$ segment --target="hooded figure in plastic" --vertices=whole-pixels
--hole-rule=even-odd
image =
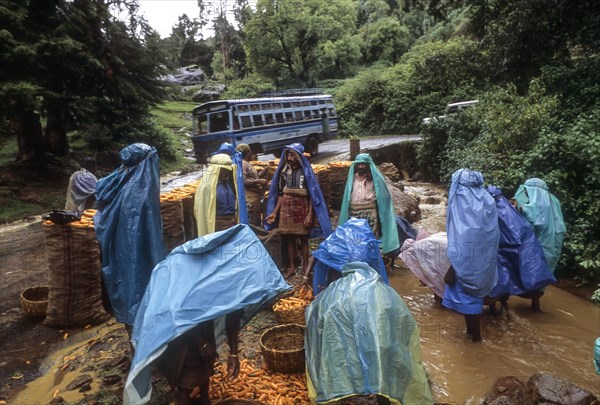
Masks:
[[[545,260],[543,250],[530,225],[509,202],[506,198],[502,196],[502,192],[499,188],[489,185],[486,190],[495,198],[500,230],[500,237],[498,263],[499,278],[498,282],[490,294],[492,298],[507,294],[512,295],[519,295],[539,290],[556,281]]]
[[[327,287],[329,270],[341,273],[344,265],[350,262],[358,261],[366,263],[378,272],[385,284],[389,284],[387,273],[383,261],[380,250],[381,242],[376,239],[366,219],[351,218],[337,228],[334,232],[322,242],[312,254],[316,261],[313,268],[313,290],[315,295]]]
[[[243,166],[242,155],[231,143],[225,142],[220,145],[218,150],[214,152],[211,156],[219,154],[226,154],[230,156],[234,165],[236,166],[235,178],[237,190],[241,190],[238,193],[239,219],[239,223],[247,224],[249,223],[248,216],[248,211],[246,205],[246,199],[244,186],[243,171]]]
[[[313,403],[324,404],[352,396],[376,394],[388,398],[392,404],[415,404],[424,405],[433,403],[421,357],[419,328],[409,309],[394,289],[386,285],[374,269],[361,262],[352,262],[342,267],[342,277],[329,285],[306,309],[306,319],[305,346],[309,397]]]
[[[452,181],[449,193],[446,224],[448,240],[447,255],[456,275],[456,281],[454,285],[448,285],[445,291],[442,304],[463,314],[481,314],[483,307],[483,298],[489,295],[496,284],[498,279],[497,263],[500,232],[495,201],[483,187],[483,174],[466,169],[459,169],[452,176]]]
[[[332,231],[329,215],[321,189],[309,161],[304,155],[304,146],[298,142],[285,147],[282,153],[279,164],[274,175],[270,186],[266,212],[267,217],[273,212],[276,206],[279,195],[280,176],[282,175],[282,171],[286,166],[286,152],[290,149],[298,155],[300,164],[302,168],[304,179],[310,198],[315,215],[317,226],[311,228],[308,236],[311,238],[326,237],[330,235]],[[265,223],[265,229],[269,230],[277,227],[277,222],[273,224]]]
[[[559,200],[549,192],[546,183],[542,180],[538,178],[530,178],[522,185],[518,189],[514,197],[517,202],[517,206],[527,220],[532,225],[535,234],[542,246],[548,266],[553,273],[560,255],[566,229]]]
[[[195,195],[194,206],[194,215],[196,219],[198,232],[198,236],[202,236],[214,232],[218,229],[218,216],[217,198],[221,196],[218,189],[218,183],[223,174],[222,171],[229,171],[232,179],[236,179],[238,167],[232,163],[231,157],[226,154],[216,154],[211,157],[210,163],[206,169]],[[243,223],[240,214],[240,206],[246,207],[244,195],[240,195],[240,189],[235,181],[225,187],[232,187],[228,192],[236,194],[229,203],[231,212],[229,215],[235,223]],[[244,198],[242,204],[240,198]],[[245,220],[247,224],[247,216]]]
[[[96,195],[98,210],[94,218],[95,230],[102,254],[102,272],[113,310],[117,321],[129,325],[133,324],[135,315],[154,266],[166,257],[166,250],[163,238],[163,228],[160,210],[160,192],[159,159],[156,149],[142,143],[136,143],[128,146],[120,151],[121,166],[112,173],[98,181]]]
[[[401,252],[399,256],[413,274],[414,274],[441,299],[444,295],[446,287],[444,281],[444,277],[450,266],[450,262],[447,257],[447,253],[448,241],[446,232],[440,232],[428,236],[419,240],[409,239],[403,244]]]
[[[350,167],[339,216],[339,223],[340,225],[347,221],[350,215],[350,210],[352,193],[355,180],[355,171],[356,165],[363,163],[369,166],[374,188],[376,208],[378,218],[377,219],[381,227],[381,231],[382,249],[384,254],[398,250],[400,246],[398,231],[392,198],[383,177],[375,165],[370,155],[363,153],[357,155],[355,160]]]
[[[240,224],[220,232],[212,233],[185,243],[177,247],[154,269],[135,320],[132,341],[135,347],[135,353],[125,387],[124,404],[140,404],[148,402],[151,396],[151,365],[166,349],[169,342],[205,321],[213,320],[215,339],[217,347],[225,341],[225,319],[228,314],[241,311],[241,326],[245,324],[270,300],[280,293],[291,289],[280,274],[279,270],[260,241],[248,226]]]
[[[87,157],[83,160],[81,169],[72,174],[69,181],[66,198],[65,210],[74,210],[82,212],[84,210],[92,207],[95,200],[94,197],[98,180],[94,174],[96,164],[94,159],[90,157]]]

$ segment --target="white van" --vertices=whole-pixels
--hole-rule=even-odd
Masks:
[[[448,104],[445,110],[445,114],[440,116],[423,118],[422,123],[426,125],[432,122],[432,120],[436,121],[440,119],[444,119],[447,115],[454,114],[466,108],[468,108],[478,103],[478,100],[471,100],[469,101],[465,101],[452,103]]]

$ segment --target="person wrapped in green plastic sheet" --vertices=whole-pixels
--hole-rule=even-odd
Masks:
[[[363,153],[357,155],[355,160],[350,167],[339,216],[339,225],[343,224],[351,217],[367,219],[376,237],[382,241],[382,250],[384,254],[397,251],[400,246],[392,197],[382,176],[369,154]]]
[[[549,192],[545,181],[538,178],[530,178],[522,185],[518,189],[514,196],[519,210],[533,227],[535,234],[542,246],[548,266],[553,273],[556,266],[560,255],[566,229],[559,200]]]
[[[418,325],[404,302],[394,289],[386,285],[376,271],[364,262],[351,262],[342,267],[342,277],[332,283],[307,307],[305,341],[308,388],[310,400],[318,404],[332,404],[349,397],[360,395],[375,395],[386,398],[393,404],[433,404],[431,394],[421,356]]]

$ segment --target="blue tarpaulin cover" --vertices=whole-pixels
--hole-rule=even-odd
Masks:
[[[554,272],[557,263],[561,252],[564,236],[566,231],[566,227],[564,222],[560,203],[556,197],[549,192],[546,184],[543,180],[536,178],[530,178],[522,185],[518,189],[514,197],[518,205],[524,216],[534,228],[534,232],[541,244],[550,270]]]
[[[163,238],[163,229],[160,211],[160,192],[159,159],[156,148],[140,143],[136,143],[128,146],[120,151],[122,166],[109,175],[99,180],[96,189],[96,195],[98,211],[94,217],[95,231],[102,251],[102,271],[114,313],[117,321],[131,325],[154,266],[166,257],[166,250]]]
[[[277,267],[260,241],[249,226],[240,224],[226,230],[209,234],[178,246],[160,263],[155,267],[135,320],[132,340],[135,346],[135,353],[126,383],[124,397],[125,403],[145,403],[150,400],[151,390],[150,364],[166,349],[168,343],[200,323],[214,319],[217,346],[225,339],[225,315],[243,309],[242,326],[266,303],[280,293],[291,289],[290,285],[286,283]]]
[[[397,215],[395,216],[400,246],[404,243],[404,241],[408,239],[412,239],[416,240],[418,232],[407,219],[401,216]]]
[[[447,256],[456,272],[457,282],[464,291],[473,296],[482,298],[488,296],[497,282],[497,254],[500,234],[495,201],[483,187],[483,175],[478,172],[466,169],[459,169],[452,176],[452,181],[449,194],[446,225],[448,238],[448,247]]]
[[[502,194],[501,189],[491,185],[486,188],[495,199],[500,230],[500,237],[498,263],[499,281],[489,295],[494,298],[507,294],[512,295],[518,295],[533,291],[539,290],[556,281],[546,262],[542,247],[534,234],[533,229],[523,217],[509,202]]]
[[[366,219],[360,219],[352,217],[348,221],[337,227],[335,231],[319,245],[318,249],[313,252],[313,256],[317,259],[313,269],[313,290],[315,295],[327,287],[327,274],[330,268],[341,273],[343,265],[350,262],[357,261],[366,262],[379,273],[385,283],[389,285],[386,269],[381,255],[380,246],[381,242],[376,239]]]
[[[404,302],[394,289],[386,285],[374,269],[361,262],[351,262],[342,268],[343,276],[329,285],[306,309],[306,358],[309,394],[311,401],[321,404],[331,402],[348,396],[376,394],[385,396],[394,404],[433,404],[424,367],[422,363],[418,325]]]

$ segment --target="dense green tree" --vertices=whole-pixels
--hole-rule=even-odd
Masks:
[[[401,25],[400,21],[394,17],[385,17],[363,27],[364,43],[365,50],[364,55],[364,60],[369,63],[377,61],[384,61],[393,64],[397,63],[402,55],[409,49],[409,32],[407,27]]]
[[[312,86],[321,76],[321,72],[327,67],[323,65],[323,50],[326,43],[335,43],[353,35],[355,28],[356,10],[352,0],[281,0],[277,1],[259,0],[256,5],[255,16],[246,24],[246,51],[252,68],[264,76],[294,81],[306,86]],[[344,58],[332,58],[340,61]],[[339,49],[329,47],[335,51]]]
[[[68,152],[67,131],[84,128],[88,125],[101,123],[109,132],[112,123],[124,115],[133,128],[137,125],[135,118],[147,115],[149,106],[160,101],[163,95],[163,89],[158,79],[161,73],[156,55],[150,53],[143,38],[138,37],[141,28],[148,27],[141,24],[134,29],[115,19],[110,12],[108,2],[97,0],[66,0],[10,2],[3,0],[0,6],[0,18],[3,24],[0,47],[4,63],[0,75],[0,92],[5,119],[11,123],[19,145],[17,160],[40,159],[45,151],[64,157]],[[150,31],[146,38],[149,44],[157,44]],[[134,0],[119,2],[125,5],[136,5]],[[118,138],[124,133],[112,135]]]
[[[244,76],[245,67],[245,52],[238,32],[228,20],[224,6],[220,11],[219,15],[213,20],[214,42],[216,47],[215,54],[218,58],[219,63],[215,63],[214,58],[212,66],[213,70],[220,73],[223,77],[227,76],[226,72],[230,72],[235,75],[231,78]]]
[[[538,76],[543,66],[550,64],[567,64],[573,50],[578,49],[591,54],[597,53],[600,42],[600,3],[593,0],[574,1],[568,0],[540,0],[536,1],[524,0],[466,0],[472,9],[472,22],[473,32],[482,40],[482,44],[490,59],[489,67],[492,78],[498,82],[514,82],[522,92],[526,92],[531,79]]]

